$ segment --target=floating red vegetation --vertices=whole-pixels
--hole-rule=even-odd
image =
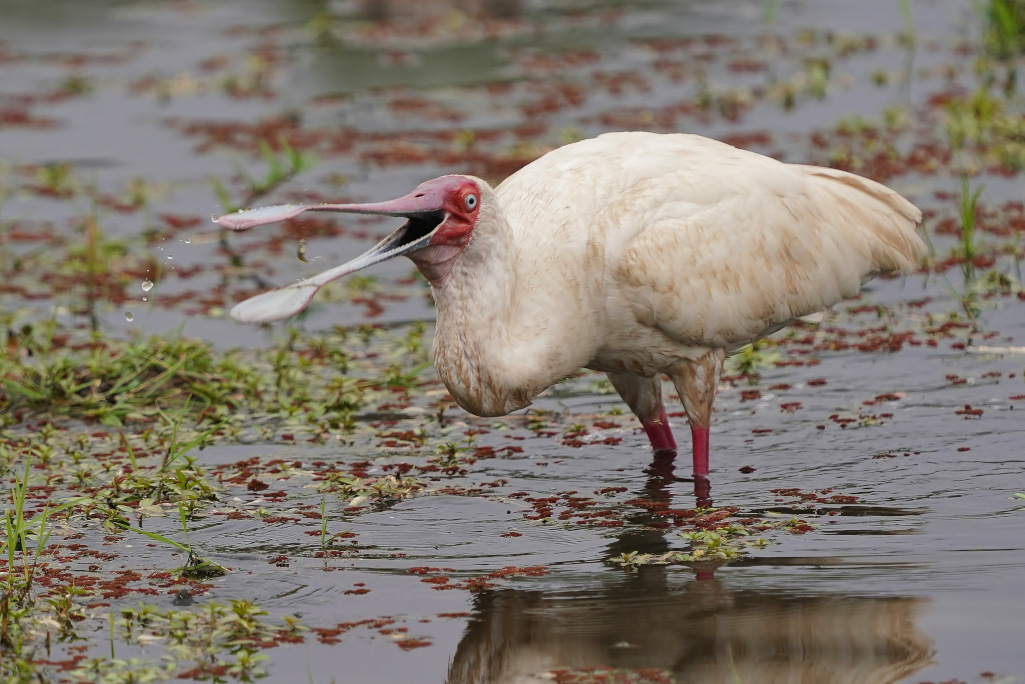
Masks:
[[[852,504],[857,503],[857,499],[855,496],[845,495],[833,495],[828,499],[830,503],[845,504]]]
[[[419,580],[424,583],[435,584],[441,585],[442,584],[447,584],[451,581],[448,577],[444,576],[438,576],[434,577],[426,577]]]
[[[564,50],[554,54],[516,49],[512,55],[513,60],[525,71],[545,74],[557,71],[561,72],[571,68],[577,68],[597,62],[600,58],[600,53],[591,49],[569,50]]]
[[[40,659],[31,661],[35,665],[49,666],[53,667],[59,671],[68,671],[76,669],[81,661],[87,658],[87,654],[77,654],[66,660],[58,660]]]
[[[424,647],[432,645],[432,642],[426,639],[416,638],[406,638],[395,641],[395,642],[402,650],[412,650],[412,649]]]
[[[465,118],[465,114],[442,105],[424,97],[407,95],[401,95],[388,102],[388,108],[399,114],[406,115],[414,115],[418,120],[423,119],[456,123]]]
[[[829,504],[853,504],[859,502],[856,496],[837,494],[832,494],[833,490],[832,488],[806,492],[798,488],[776,488],[769,491],[780,496],[776,501],[783,501],[786,499],[795,499],[799,502],[804,503]]]
[[[484,575],[469,578],[461,582],[453,582],[449,577],[442,575],[422,578],[421,582],[435,585],[434,588],[440,590],[447,590],[460,589],[472,592],[478,592],[497,587],[496,581],[516,576],[542,576],[548,574],[548,570],[543,566],[536,566],[522,567],[508,566]],[[431,572],[450,571],[450,569],[422,568],[414,568],[418,574],[427,574]]]
[[[300,520],[299,518],[287,516],[268,516],[261,518],[261,522],[268,524],[273,524],[287,522],[296,522]]]
[[[763,71],[768,68],[766,64],[763,60],[759,60],[748,58],[739,58],[730,62],[727,66],[728,70],[734,73],[754,73]]]
[[[984,409],[974,408],[971,405],[965,404],[963,408],[955,411],[956,415],[963,415],[967,419],[969,419],[982,416]]]
[[[54,128],[60,123],[56,119],[34,116],[26,107],[14,106],[0,107],[0,128],[9,127],[17,127],[37,129],[37,130]]]

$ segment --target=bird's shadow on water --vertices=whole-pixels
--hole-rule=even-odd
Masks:
[[[917,626],[918,617],[928,600],[911,596],[856,596],[819,592],[803,587],[763,590],[741,589],[715,578],[716,561],[693,565],[694,579],[679,568],[647,566],[599,579],[595,587],[574,591],[552,592],[505,589],[485,591],[474,597],[474,612],[449,666],[447,684],[541,681],[560,671],[588,671],[597,676],[603,671],[648,669],[672,681],[729,682],[776,682],[813,681],[825,684],[897,682],[933,663],[933,642]],[[606,558],[632,551],[656,554],[670,550],[666,532],[672,527],[665,518],[644,510],[626,519],[627,527],[608,545]],[[675,477],[672,454],[657,454],[646,471],[648,478],[637,495],[665,508],[673,508],[674,484],[690,481]],[[841,558],[814,558],[815,565],[842,563]]]
[[[862,597],[737,590],[718,580],[692,581],[681,587],[670,581],[665,568],[647,567],[623,581],[601,590],[561,594],[507,589],[484,592],[476,598],[472,617],[450,664],[447,683],[537,681],[548,671],[602,668],[627,669],[652,668],[670,676],[672,681],[761,683],[807,681],[830,684],[897,682],[932,663],[932,642],[917,627],[917,617],[926,601],[915,597]]]

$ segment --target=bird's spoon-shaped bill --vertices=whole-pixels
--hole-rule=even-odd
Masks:
[[[288,204],[270,206],[247,210],[240,210],[214,219],[214,223],[234,231],[244,231],[260,225],[288,220],[306,211],[345,211],[346,205],[327,204],[313,205],[296,205]]]
[[[231,318],[244,323],[260,323],[280,320],[294,315],[304,310],[321,287],[332,281],[385,260],[411,252],[427,245],[433,236],[434,230],[409,242],[404,242],[409,228],[408,222],[360,256],[344,264],[334,267],[309,278],[247,299],[233,307],[230,312]],[[257,215],[258,221],[245,220],[243,229],[278,219],[279,213],[269,211],[277,206],[243,213]]]
[[[276,321],[295,315],[305,309],[313,297],[322,285],[305,281],[299,282],[279,289],[271,290],[245,300],[235,305],[230,311],[230,315],[233,319],[242,323],[260,323]]]
[[[315,276],[243,301],[231,310],[230,315],[239,322],[254,323],[267,322],[286,318],[302,311],[319,289],[329,282],[382,261],[415,251],[429,244],[438,228],[447,218],[445,202],[451,191],[452,181],[444,177],[423,184],[405,196],[381,202],[349,204],[278,205],[230,213],[214,219],[216,224],[235,231],[243,231],[256,226],[291,219],[306,211],[325,211],[356,214],[380,215],[407,218],[408,222],[372,248],[352,261],[328,270]]]
[[[381,202],[354,204],[327,203],[306,205],[300,204],[277,205],[229,213],[214,219],[217,224],[234,231],[244,231],[257,226],[286,220],[297,216],[306,211],[322,211],[357,214],[384,215],[399,217],[423,217],[436,214],[441,208],[438,192],[429,190],[420,192],[416,191],[395,199]]]

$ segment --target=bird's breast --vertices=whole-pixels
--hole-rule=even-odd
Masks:
[[[440,325],[434,341],[434,358],[436,371],[457,404],[465,410],[475,415],[488,417],[504,415],[529,406],[533,398],[548,385],[538,388],[524,376],[506,371],[507,359],[497,358],[494,345],[487,345],[467,334],[467,329],[457,330],[451,335]]]

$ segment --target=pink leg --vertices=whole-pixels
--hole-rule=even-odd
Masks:
[[[698,505],[704,507],[711,506],[709,472],[709,436],[713,401],[726,352],[721,349],[712,349],[698,359],[680,362],[670,369],[669,374],[675,385],[688,416],[692,434],[694,479]]]
[[[692,425],[691,428],[693,448],[693,472],[695,477],[703,477],[707,478],[709,474],[709,453],[710,431],[708,426],[701,427]]]
[[[655,453],[675,453],[677,448],[662,401],[661,379],[657,376],[650,378],[624,373],[607,373],[613,386],[632,411],[640,420]]]
[[[695,494],[697,498],[697,506],[704,508],[709,508],[713,506],[710,489],[709,468],[709,444],[710,430],[708,426],[699,427],[691,425],[693,451],[693,468],[695,487]]]
[[[648,437],[652,447],[656,453],[669,451],[676,452],[677,448],[675,440],[668,422],[666,413],[664,408],[660,408],[658,414],[652,418],[645,419],[641,419],[642,425]]]

